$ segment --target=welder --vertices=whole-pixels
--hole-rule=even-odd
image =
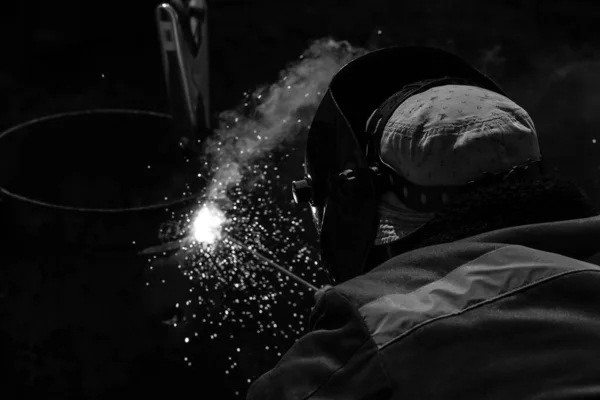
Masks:
[[[548,173],[531,116],[505,94],[497,84],[456,55],[435,48],[411,46],[385,48],[355,59],[336,73],[313,119],[306,146],[305,178],[293,183],[296,201],[309,201],[319,238],[323,265],[333,282],[318,292],[309,323],[309,332],[295,343],[273,369],[254,381],[246,397],[251,400],[460,399],[600,399],[600,216],[584,190],[565,178]]]

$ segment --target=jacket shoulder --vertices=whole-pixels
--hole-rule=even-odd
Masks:
[[[470,387],[475,398],[485,398],[494,392],[494,398],[525,398],[545,392],[550,393],[573,390],[596,390],[593,382],[600,373],[600,364],[595,362],[600,356],[600,349],[596,344],[600,339],[600,312],[594,305],[600,303],[600,266],[556,254],[513,245],[497,248],[461,265],[442,277],[411,291],[401,291],[380,297],[361,306],[359,311],[374,342],[383,364],[395,387],[402,392],[394,394],[400,398],[422,397],[433,398],[464,398],[464,390]],[[436,385],[427,385],[434,380]],[[553,379],[559,376],[564,380]]]

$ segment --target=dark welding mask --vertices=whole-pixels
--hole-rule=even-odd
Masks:
[[[396,192],[406,205],[420,211],[436,210],[448,196],[443,187],[420,187],[409,182],[384,165],[379,156],[379,143],[386,123],[398,105],[411,96],[435,86],[450,84],[468,84],[504,94],[493,81],[453,54],[435,48],[411,46],[381,49],[358,58],[344,66],[334,77],[314,116],[308,136],[306,146],[304,179],[292,183],[295,202],[309,202],[320,242],[321,260],[333,283],[340,283],[366,272],[376,265],[368,266],[367,262],[376,234],[378,219],[377,211],[380,195],[383,191],[402,186],[403,190]],[[423,195],[428,196],[427,205],[420,201]]]

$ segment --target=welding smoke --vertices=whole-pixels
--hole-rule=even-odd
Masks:
[[[213,201],[226,199],[227,187],[241,183],[246,168],[283,145],[292,141],[309,127],[320,101],[333,77],[340,68],[353,59],[367,53],[366,49],[354,47],[345,41],[336,41],[332,39],[322,39],[315,42],[301,55],[299,59],[280,72],[280,79],[275,83],[260,87],[250,94],[237,109],[222,112],[219,117],[219,127],[211,138],[205,142],[205,155],[210,161],[213,176],[207,192],[207,200]]]

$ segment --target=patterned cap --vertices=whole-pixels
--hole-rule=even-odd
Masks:
[[[506,97],[486,89],[463,85],[446,85],[432,88],[409,98],[397,107],[384,129],[380,144],[382,162],[409,181],[422,186],[459,186],[482,177],[485,172],[493,173],[511,170],[513,166],[542,158],[533,121],[525,110]],[[418,212],[407,208],[394,193],[384,193],[379,206],[380,220],[375,245],[388,244],[401,238],[421,226],[433,217],[433,213]]]

